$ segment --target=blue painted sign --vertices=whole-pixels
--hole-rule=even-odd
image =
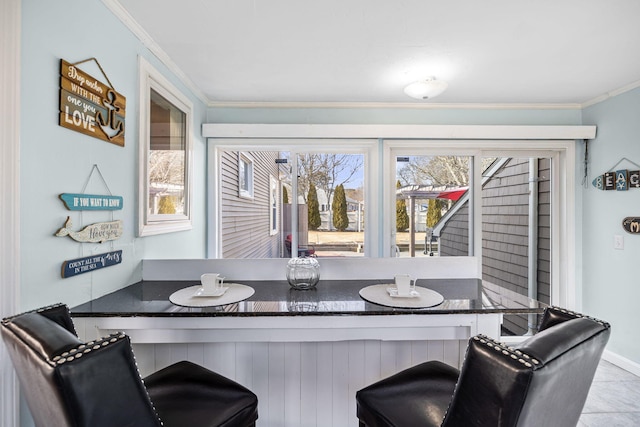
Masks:
[[[628,188],[628,171],[626,170],[618,170],[614,173],[616,173],[616,190],[619,191],[626,191]]]
[[[66,278],[108,267],[115,265],[120,264],[122,260],[122,250],[110,252],[66,261],[63,262],[62,269],[62,278]]]
[[[62,193],[59,197],[63,202],[68,210],[76,211],[85,210],[121,210],[123,207],[123,196],[99,195],[84,194],[66,193]]]

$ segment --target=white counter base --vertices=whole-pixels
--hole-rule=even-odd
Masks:
[[[355,397],[356,391],[373,382],[424,361],[437,359],[459,368],[464,357],[468,338],[479,333],[499,338],[502,314],[454,314],[446,315],[324,316],[222,317],[113,317],[73,318],[81,339],[90,340],[114,331],[123,331],[131,336],[138,365],[143,377],[179,360],[190,360],[237,381],[257,394],[259,401],[258,427],[345,427],[357,425]]]

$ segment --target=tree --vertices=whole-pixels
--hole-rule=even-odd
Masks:
[[[446,206],[447,202],[443,200],[439,199],[429,199],[428,204],[428,210],[426,220],[426,226],[429,228],[433,228],[438,222],[442,217],[442,211]]]
[[[400,178],[407,184],[417,184],[439,186],[445,185],[466,186],[469,182],[469,157],[451,156],[419,156],[411,159],[411,161],[398,171]]]
[[[158,208],[158,214],[175,214],[176,210],[174,202],[172,196],[162,196],[159,201]]]
[[[321,219],[318,200],[317,193],[315,185],[311,184],[310,183],[309,190],[307,197],[308,215],[308,223],[309,229],[313,230],[317,230],[321,224]]]
[[[396,231],[401,232],[406,230],[409,226],[409,217],[407,211],[406,203],[405,199],[396,199]],[[397,189],[401,187],[401,183],[399,179],[396,185]]]
[[[343,185],[341,184],[335,188],[335,191],[333,197],[332,209],[333,213],[333,224],[335,228],[339,231],[343,231],[347,229],[349,225],[349,221],[347,212],[347,208],[346,197]]]
[[[401,180],[406,184],[411,184],[441,186],[465,186],[469,185],[469,167],[470,157],[462,156],[417,156],[411,158],[410,162],[397,171]],[[496,159],[486,157],[482,159],[482,170],[484,171]]]
[[[289,203],[288,192],[286,187],[284,185],[282,188],[282,192],[283,204],[287,204]]]
[[[338,184],[348,184],[361,169],[363,162],[363,156],[351,154],[332,154],[308,153],[306,154],[299,154],[298,161],[298,186],[300,194],[307,195],[311,182],[318,188],[323,190],[329,202]]]

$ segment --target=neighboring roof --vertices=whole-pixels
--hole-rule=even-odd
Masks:
[[[436,199],[434,198],[447,199],[457,201],[461,196],[467,192],[468,188],[469,187],[449,186],[418,185],[414,184],[401,187],[396,190],[396,194],[397,198],[406,199],[410,197],[414,197],[418,199]]]
[[[464,193],[460,195],[456,202],[445,214],[433,228],[433,233],[435,236],[439,236],[442,229],[451,218],[455,215],[468,199],[469,195],[468,188]],[[489,168],[483,173],[482,186],[494,176],[511,158],[499,158],[489,166]]]

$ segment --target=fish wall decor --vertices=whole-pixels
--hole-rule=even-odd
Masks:
[[[121,220],[119,220],[108,222],[95,223],[87,226],[80,231],[75,231],[71,230],[72,224],[71,218],[68,217],[63,227],[58,230],[54,235],[60,237],[68,236],[74,240],[83,243],[87,242],[98,243],[96,242],[104,243],[104,242],[118,239],[123,234],[123,224]]]

